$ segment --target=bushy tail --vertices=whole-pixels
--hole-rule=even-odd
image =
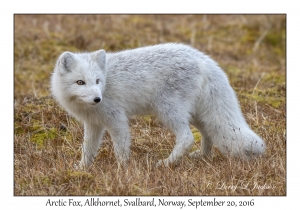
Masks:
[[[212,142],[224,154],[229,154],[247,159],[253,156],[258,156],[264,153],[265,149],[265,143],[259,136],[252,131],[246,122],[241,112],[237,98],[234,91],[229,84],[228,80],[224,72],[220,69],[215,68],[208,77],[208,82],[203,88],[203,97],[201,97],[199,105],[200,112],[199,113],[199,123],[201,126],[201,131],[204,136],[203,139]]]

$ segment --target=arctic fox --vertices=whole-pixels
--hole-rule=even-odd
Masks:
[[[79,53],[63,52],[58,59],[51,80],[51,88],[53,96],[64,109],[73,116],[84,123],[84,139],[82,147],[82,156],[79,166],[85,168],[91,165],[101,144],[103,133],[107,129],[113,141],[115,156],[118,162],[123,164],[128,161],[130,154],[130,136],[128,120],[131,116],[151,114],[160,120],[162,124],[172,131],[176,136],[175,146],[168,158],[159,161],[157,165],[163,165],[167,166],[178,163],[181,158],[189,152],[194,141],[193,135],[190,129],[190,124],[194,125],[202,133],[201,151],[194,151],[190,156],[209,155],[214,144],[221,153],[246,159],[263,154],[265,149],[265,142],[249,128],[241,112],[237,98],[223,70],[207,55],[189,46],[183,44],[167,43],[113,53],[107,53],[103,50],[89,53]]]

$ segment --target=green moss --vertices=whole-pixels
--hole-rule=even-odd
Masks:
[[[262,79],[262,83],[263,82],[273,83],[275,85],[285,85],[286,81],[286,76],[285,72],[270,72],[272,73],[264,74],[264,75]]]
[[[36,183],[40,183],[44,185],[49,186],[51,183],[51,179],[49,177],[45,176],[35,176],[34,179],[35,184]]]
[[[57,132],[56,128],[44,129],[45,128],[38,130],[34,132],[31,136],[31,141],[35,143],[38,147],[38,148],[42,148],[47,140],[51,140],[57,137]],[[34,129],[36,129],[35,127]]]
[[[149,115],[141,117],[146,121],[146,122],[151,123],[152,119],[153,118]]]
[[[191,131],[192,131],[194,137],[194,141],[196,142],[200,142],[201,138],[201,134],[198,129],[197,129],[193,127],[192,127]]]
[[[31,133],[32,132],[35,132],[39,130],[43,129],[43,127],[44,126],[40,125],[40,121],[38,120],[33,120],[35,119],[32,120],[33,124],[30,128]]]
[[[286,37],[285,33],[285,29],[283,29],[279,31],[274,31],[272,30],[266,35],[265,40],[266,43],[273,46],[274,47],[282,47],[282,46],[285,41]]]
[[[67,179],[64,181],[71,180],[79,180],[77,179],[84,180],[93,180],[94,176],[92,174],[85,171],[67,171],[67,175],[66,173],[67,176],[65,178]]]
[[[240,69],[235,66],[226,66],[226,71],[230,74],[237,75],[241,74],[241,69]]]
[[[277,108],[281,105],[281,101],[277,100],[273,100],[269,101],[269,103],[272,107]]]
[[[245,44],[246,43],[253,43],[258,39],[260,35],[260,31],[258,27],[258,25],[246,25],[246,24],[242,26],[242,28],[244,31],[244,35],[242,36],[240,41]]]
[[[285,104],[286,100],[285,98],[277,94],[277,92],[276,88],[268,88],[270,89],[261,90],[257,89],[252,93],[241,93],[241,96],[245,97],[248,99],[252,99],[258,102],[261,102],[267,104],[272,107],[274,108],[278,108],[282,105]]]
[[[22,135],[24,132],[24,130],[23,130],[20,122],[15,121],[14,124],[14,134],[17,135]]]

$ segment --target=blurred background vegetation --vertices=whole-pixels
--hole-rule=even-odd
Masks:
[[[285,60],[286,20],[285,15],[15,15],[14,59],[15,71],[15,95],[34,94],[38,96],[48,96],[49,78],[57,58],[63,51],[94,51],[100,49],[104,49],[109,52],[168,42],[176,42],[188,44],[208,54],[220,64],[228,74],[239,75],[239,77],[246,77],[250,75],[250,79],[256,80],[260,78],[262,73],[267,73],[262,80],[269,80],[277,84],[285,84]],[[246,88],[253,88],[238,77],[241,84],[246,84]],[[240,86],[237,81],[233,81],[233,86]]]

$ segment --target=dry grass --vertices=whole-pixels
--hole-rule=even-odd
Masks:
[[[14,96],[15,102],[14,121],[15,125],[14,140],[14,195],[20,195],[286,195],[286,100],[285,37],[286,17],[281,15],[127,15],[15,15],[14,60]],[[49,96],[49,78],[58,55],[64,51],[92,51],[102,48],[108,51],[113,51],[160,43],[163,42],[181,42],[189,44],[210,55],[221,65],[227,74],[233,87],[236,91],[245,117],[250,126],[267,142],[266,156],[248,162],[224,157],[215,149],[212,157],[196,159],[184,158],[176,168],[156,168],[155,164],[160,158],[167,157],[174,145],[174,135],[164,128],[150,117],[140,117],[131,121],[132,144],[131,148],[132,152],[131,160],[127,168],[119,168],[115,160],[109,134],[105,135],[105,141],[92,168],[86,171],[76,171],[73,166],[80,158],[80,147],[83,137],[82,125],[69,116]],[[201,135],[192,127],[195,138],[195,149],[200,147]],[[257,189],[258,184],[268,189]]]

